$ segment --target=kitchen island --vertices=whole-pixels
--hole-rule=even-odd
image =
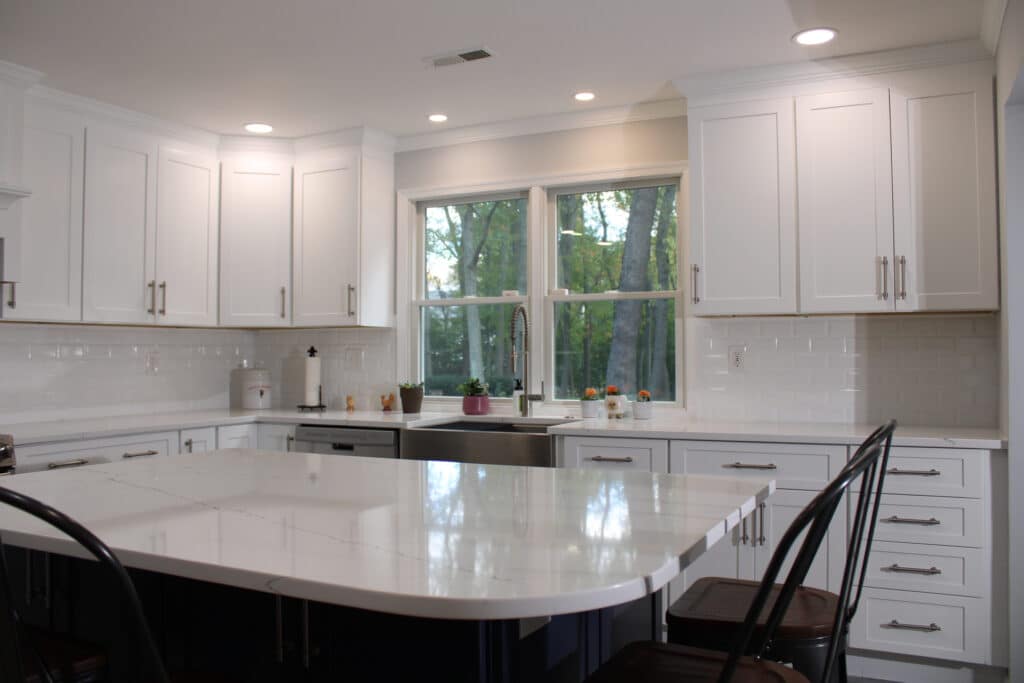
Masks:
[[[329,670],[345,649],[352,650],[354,624],[364,637],[356,648],[380,658],[372,643],[388,642],[390,652],[418,652],[442,635],[449,647],[428,662],[401,657],[373,662],[385,679],[406,669],[443,672],[452,679],[501,680],[554,669],[564,651],[577,661],[571,671],[583,675],[611,653],[616,638],[651,637],[660,625],[658,591],[774,491],[774,481],[724,477],[680,476],[633,472],[510,467],[239,450],[122,462],[13,477],[3,484],[53,505],[95,531],[137,575],[147,609],[159,609],[163,642],[178,642],[183,628],[207,632],[201,624],[232,624],[207,636],[224,640],[222,665],[249,627],[266,636],[268,662],[292,659],[315,674]],[[6,544],[56,556],[85,557],[75,543],[19,512],[0,509],[0,531]],[[610,628],[629,605],[647,606],[649,619],[621,618],[620,637]],[[54,575],[72,577],[90,564],[59,559],[70,566]],[[520,651],[539,637],[546,643],[529,658]],[[247,643],[250,658],[256,658],[262,635]],[[289,638],[288,621],[297,621],[297,636]],[[63,610],[82,620],[83,607]],[[266,633],[256,625],[266,610]],[[193,654],[204,649],[194,643],[184,649]],[[165,652],[170,661],[187,655]]]

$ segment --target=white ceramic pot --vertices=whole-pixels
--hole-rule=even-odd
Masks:
[[[271,405],[271,375],[269,370],[260,368],[240,368],[235,370],[240,394],[242,410],[256,410],[269,409]]]
[[[627,398],[622,395],[606,396],[605,402],[607,413],[607,417],[610,419],[624,418],[628,403]]]
[[[585,419],[598,417],[601,403],[599,400],[580,400],[581,408],[581,416]]]
[[[652,418],[653,414],[653,403],[648,401],[646,402],[635,402],[633,405],[633,415],[636,420],[647,420]]]

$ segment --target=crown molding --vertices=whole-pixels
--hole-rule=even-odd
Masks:
[[[44,86],[35,85],[26,92],[30,100],[34,99],[75,113],[79,113],[94,117],[100,121],[116,122],[140,128],[148,132],[153,132],[185,142],[189,142],[208,147],[218,147],[220,136],[205,130],[172,122],[115,105],[106,103],[86,97],[69,93]]]
[[[798,85],[811,82],[843,78],[853,78],[893,72],[986,60],[991,59],[991,54],[978,39],[967,40],[845,56],[725,72],[700,74],[676,79],[674,83],[678,90],[689,99],[733,91]]]
[[[364,145],[388,152],[393,154],[396,144],[396,138],[390,134],[383,131],[365,126],[356,127],[298,138],[294,140],[296,154],[306,154],[335,147],[358,146]]]
[[[991,54],[995,54],[997,50],[1003,21],[1008,4],[1008,0],[986,0],[983,7],[980,39]]]
[[[238,135],[222,135],[219,139],[218,151],[224,153],[260,153],[293,156],[295,152],[295,140],[290,138],[273,138]]]
[[[430,133],[399,137],[396,152],[403,152],[504,138],[574,129],[620,124],[657,119],[678,117],[686,115],[686,104],[683,99],[640,103],[632,105],[546,115],[464,127]]]
[[[44,77],[44,73],[13,63],[4,61],[0,61],[0,82],[5,82],[17,86],[25,88],[29,87],[37,83]]]

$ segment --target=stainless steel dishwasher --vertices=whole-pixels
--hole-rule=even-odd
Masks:
[[[398,458],[398,440],[396,431],[385,429],[365,429],[330,426],[300,425],[296,429],[292,450],[298,452],[329,454],[335,455],[386,458]]]

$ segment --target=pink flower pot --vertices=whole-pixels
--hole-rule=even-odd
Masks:
[[[469,415],[485,415],[489,413],[490,404],[489,403],[489,396],[464,396],[462,405],[464,414]]]

